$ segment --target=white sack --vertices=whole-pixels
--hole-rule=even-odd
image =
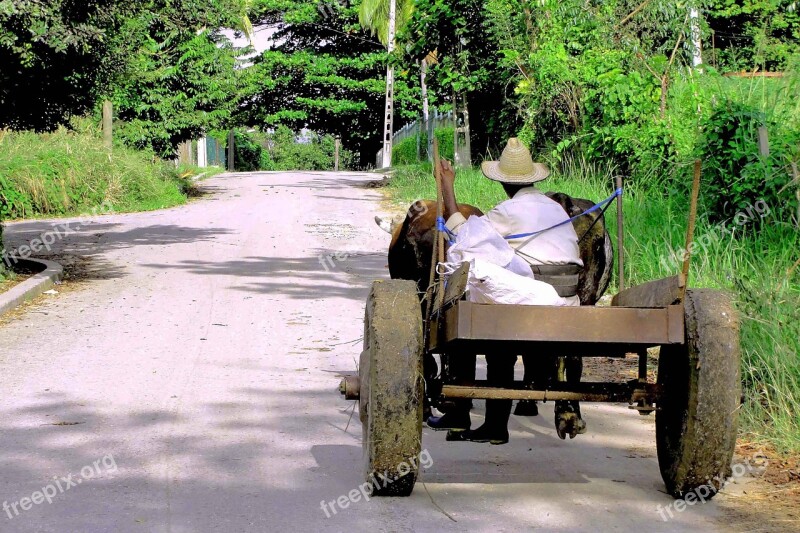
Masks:
[[[451,246],[447,253],[447,261],[456,265],[476,259],[501,267],[518,275],[532,278],[534,277],[529,264],[517,255],[514,250],[502,236],[493,227],[486,217],[472,216],[459,227],[456,243]]]
[[[473,259],[470,263],[468,286],[469,293],[468,300],[475,303],[488,304],[542,305],[559,306],[568,306],[573,304],[558,295],[555,289],[549,284],[527,277],[518,275],[508,270],[480,259]]]
[[[563,306],[572,305],[570,301],[560,297],[551,285],[535,280],[530,265],[516,254],[514,250],[485,217],[472,216],[460,226],[456,241],[449,249],[447,255],[448,264],[444,265],[444,271],[452,272],[463,262],[470,262],[470,268],[468,281],[469,301],[477,303],[492,304],[543,305]]]

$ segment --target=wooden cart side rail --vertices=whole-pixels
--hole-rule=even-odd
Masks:
[[[668,344],[680,344],[684,342],[683,305],[674,305],[663,308],[521,306],[513,305],[487,305],[461,301],[452,307],[445,310],[441,326],[434,321],[431,325],[438,328],[434,349],[457,343],[464,348],[473,343],[497,342],[531,344],[559,344],[574,346],[597,344],[639,346],[652,346]]]

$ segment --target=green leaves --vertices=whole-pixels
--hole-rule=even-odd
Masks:
[[[385,78],[387,55],[381,44],[359,28],[357,22],[359,2],[349,7],[338,3],[295,2],[290,4],[271,0],[260,2],[259,7],[266,13],[263,20],[280,20],[273,48],[264,52],[242,78],[241,94],[245,103],[239,115],[240,119],[253,127],[283,124],[295,130],[306,128],[324,134],[340,135],[344,146],[357,154],[356,165],[371,165],[380,146],[383,109],[385,101]],[[395,122],[415,116],[418,104],[403,76],[398,76],[395,88]]]

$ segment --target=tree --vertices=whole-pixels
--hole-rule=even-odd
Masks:
[[[332,4],[321,10],[312,2],[287,2],[271,0],[256,5],[257,13],[253,16],[254,24],[272,24],[276,30],[273,49],[265,51],[244,74],[242,120],[251,126],[266,127],[284,124],[297,131],[306,128],[321,133],[340,135],[344,146],[357,154],[356,165],[362,167],[374,164],[374,155],[379,148],[385,91],[384,71],[388,57],[380,43],[371,39],[357,24],[359,2],[351,6]],[[419,101],[401,78],[395,86],[395,116],[413,118]]]
[[[499,49],[497,41],[486,31],[489,24],[489,14],[482,1],[474,0],[458,0],[451,2],[442,2],[438,0],[418,0],[415,4],[415,9],[400,39],[404,44],[407,61],[420,61],[435,51],[438,61],[430,67],[432,85],[435,93],[455,110],[468,108],[471,116],[479,118],[468,125],[472,145],[479,147],[480,151],[493,153],[504,144],[505,139],[516,132],[519,122],[506,93],[512,73],[498,64]]]
[[[781,70],[786,68],[791,56],[800,52],[800,5],[794,0],[710,0],[704,2],[710,31],[706,39],[707,49],[711,50],[711,57],[706,57],[706,62],[711,62],[721,70],[751,70],[758,68],[765,70]]]
[[[120,64],[112,59],[112,50],[105,36],[117,31],[125,17],[131,14],[133,3],[114,0],[100,0],[89,2],[74,0],[0,0],[0,111],[0,128],[50,130],[68,122],[71,116],[83,113],[92,108],[98,93]]]
[[[220,28],[236,26],[248,30],[249,24],[245,11],[250,2],[242,0],[212,0],[201,5],[189,0],[148,0],[136,17],[128,18],[112,43],[119,56],[128,58],[127,68],[113,80],[107,94],[114,104],[117,117],[120,121],[119,136],[126,144],[139,148],[150,148],[163,157],[171,157],[180,143],[197,137],[208,131],[227,127],[237,104],[236,83],[240,74],[235,71],[237,52],[228,39],[220,33]]]
[[[388,28],[389,0],[362,0],[359,10],[359,22],[362,27],[370,32],[373,36],[377,36],[381,43],[388,45]],[[397,0],[396,7],[396,27],[398,31],[402,30],[410,19],[414,9],[414,4],[413,0]]]

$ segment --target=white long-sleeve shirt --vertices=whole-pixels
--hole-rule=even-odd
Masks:
[[[501,203],[484,215],[501,236],[506,236],[531,233],[543,230],[570,219],[562,206],[531,185],[520,190],[512,198]],[[541,233],[520,249],[520,247],[529,237],[512,238],[507,241],[525,261],[532,265],[557,265],[574,264],[583,266],[579,251],[577,235],[571,223],[567,223],[560,226]],[[455,213],[448,219],[446,224],[449,230],[457,234],[459,227],[467,220],[459,213]]]

